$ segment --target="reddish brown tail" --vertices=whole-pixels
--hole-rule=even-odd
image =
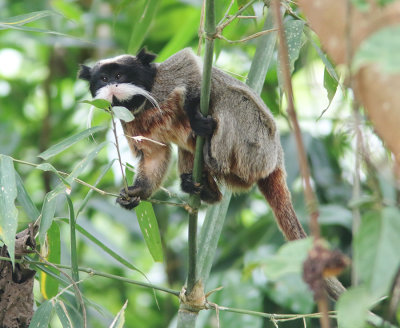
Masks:
[[[303,229],[294,211],[289,190],[288,190],[285,178],[285,172],[280,168],[276,168],[267,178],[261,179],[257,182],[259,188],[265,197],[274,212],[276,219],[281,230],[288,240],[293,240],[305,238],[306,234]]]

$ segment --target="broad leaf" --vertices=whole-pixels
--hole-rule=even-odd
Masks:
[[[348,289],[341,295],[336,305],[336,309],[338,312],[338,328],[364,328],[367,320],[368,311],[372,304],[372,300],[367,291],[362,285],[357,287]]]
[[[108,101],[104,99],[95,99],[93,100],[86,100],[82,101],[82,103],[86,103],[91,105],[95,107],[100,109],[107,110],[111,107],[111,103]]]
[[[388,291],[392,283],[392,281],[400,265],[400,255],[399,251],[400,247],[400,211],[396,208],[395,207],[384,208],[382,212],[372,212],[362,218],[360,229],[355,237],[354,246],[354,264],[358,274],[361,279],[366,285],[370,294],[375,297],[379,297],[385,295]]]
[[[15,238],[18,221],[18,212],[15,204],[15,200],[17,197],[17,191],[16,174],[14,168],[13,161],[10,157],[0,154],[0,237],[1,239],[7,247],[11,259],[14,265]]]
[[[158,227],[158,223],[156,219],[154,211],[151,203],[145,201],[141,201],[139,205],[135,209],[138,220],[139,225],[148,248],[154,260],[159,262],[163,261],[163,253],[160,235]]]
[[[85,130],[75,135],[71,136],[67,138],[38,155],[40,157],[46,160],[58,154],[66,149],[70,147],[79,141],[90,136],[91,135],[95,133],[106,129],[106,127],[104,126],[97,126]]]
[[[134,120],[135,117],[134,116],[126,107],[118,106],[113,106],[112,109],[113,114],[114,112],[115,117],[126,122],[130,122]]]
[[[53,306],[51,301],[45,301],[38,307],[34,314],[30,323],[29,328],[48,328],[49,326],[52,315]]]

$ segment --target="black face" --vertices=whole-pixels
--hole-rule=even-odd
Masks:
[[[151,63],[155,58],[155,54],[147,53],[143,48],[137,55],[136,57],[127,55],[115,58],[115,61],[109,60],[101,61],[95,64],[93,68],[83,65],[82,65],[77,77],[81,78],[90,82],[90,90],[92,97],[96,97],[96,92],[101,88],[111,84],[117,84],[128,83],[133,84],[146,90],[147,91],[151,91],[156,73],[156,69],[155,65]],[[138,107],[143,103],[145,99],[143,96],[137,95],[130,100],[122,103],[113,98],[113,105],[125,106],[130,109],[134,109]]]

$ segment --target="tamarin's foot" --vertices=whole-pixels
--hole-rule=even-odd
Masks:
[[[141,198],[137,194],[138,188],[136,188],[132,186],[130,186],[127,191],[125,188],[121,189],[119,197],[116,200],[117,203],[123,207],[129,210],[130,210],[139,205]]]
[[[191,126],[195,134],[203,137],[210,136],[212,135],[217,125],[217,123],[215,119],[210,116],[204,117],[200,112],[196,112],[195,120],[191,121]]]
[[[193,180],[192,173],[185,173],[181,175],[181,189],[185,192],[191,194],[198,194],[201,200],[209,203],[213,203],[217,202],[221,200],[221,195],[219,190],[212,190],[209,185],[205,174],[203,174],[202,180],[203,184],[195,183]]]

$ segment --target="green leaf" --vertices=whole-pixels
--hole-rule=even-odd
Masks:
[[[303,31],[305,22],[298,20],[289,20],[284,23],[285,34],[288,50],[290,70],[290,73],[293,73],[294,69],[294,65],[299,56],[300,50],[303,44],[302,39]],[[282,74],[281,65],[279,65],[278,76],[278,81],[283,91],[283,79]]]
[[[73,326],[72,321],[65,305],[61,300],[57,300],[57,302],[55,305],[55,309],[58,317],[61,323],[63,328],[73,328]]]
[[[135,170],[134,166],[128,163],[127,162],[125,168],[125,173],[126,179],[129,185],[132,185],[134,180]]]
[[[77,252],[76,233],[76,229],[75,214],[73,204],[69,196],[67,194],[66,196],[67,202],[69,210],[69,214],[70,236],[71,258],[71,271],[72,277],[75,282],[79,281],[78,259]]]
[[[105,130],[107,128],[104,126],[97,126],[85,130],[79,133],[74,135],[67,138],[38,155],[40,157],[46,160],[56,155],[75,144],[77,142],[97,132]]]
[[[71,20],[80,21],[81,19],[82,13],[81,7],[77,4],[78,3],[61,0],[52,0],[51,5],[66,17]]]
[[[89,164],[93,161],[98,154],[105,146],[108,142],[109,141],[106,141],[99,144],[83,159],[75,166],[73,170],[70,174],[66,179],[69,183],[72,183],[74,179],[78,177],[83,171],[87,166]]]
[[[284,23],[285,32],[287,41],[288,51],[290,63],[290,72],[292,73],[294,69],[294,62],[298,59],[300,50],[303,44],[302,39],[303,31],[305,22],[300,20],[289,20]]]
[[[388,291],[392,283],[392,281],[400,265],[400,254],[398,250],[400,249],[400,211],[396,208],[392,207],[384,208],[382,212],[371,212],[364,216],[361,222],[360,229],[355,237],[354,246],[354,265],[360,278],[366,285],[370,294],[375,297],[379,297],[385,295]]]
[[[111,106],[111,103],[108,101],[104,99],[96,99],[92,100],[85,100],[80,102],[85,103],[86,103],[91,105],[97,108],[102,109],[108,111],[108,110]]]
[[[371,35],[362,42],[355,54],[352,67],[355,72],[365,65],[372,63],[376,63],[379,67],[382,70],[388,74],[400,73],[400,58],[398,55],[400,52],[400,38],[394,36],[400,35],[400,28],[399,24],[394,26],[384,27]]]
[[[110,328],[122,328],[124,327],[125,319],[125,312],[128,302],[128,300],[126,300],[126,301],[121,309],[118,313],[109,327]]]
[[[369,294],[364,286],[358,286],[347,290],[341,295],[336,305],[336,309],[338,312],[338,328],[364,328],[365,326],[369,308],[370,308],[373,302]]]
[[[124,265],[130,269],[137,271],[147,278],[144,273],[135,266],[118,254],[112,250],[94,236],[89,232],[81,226],[78,224],[76,224],[75,227],[76,230],[102,249],[108,254],[120,263]],[[61,219],[62,222],[66,223],[70,222],[69,221],[65,219]]]
[[[112,109],[112,111],[117,118],[126,122],[130,122],[134,120],[135,117],[134,116],[126,107],[118,106],[113,106]]]
[[[337,81],[338,84],[339,82],[339,77],[336,72],[331,62],[330,61],[321,49],[314,41],[311,36],[310,33],[306,33],[307,38],[316,51],[318,55],[324,64],[325,66],[325,68],[331,77]]]
[[[327,107],[328,109],[336,93],[338,85],[338,81],[334,78],[331,75],[328,71],[326,67],[325,66],[324,75],[324,81],[323,85],[327,92],[327,95],[329,102]]]
[[[104,167],[101,173],[97,179],[93,186],[96,187],[101,180],[109,170],[113,164],[116,160],[117,159],[113,159],[106,165]],[[86,205],[90,197],[93,192],[93,189],[90,189],[86,195],[79,208],[76,215],[77,218]]]
[[[149,0],[144,2],[142,13],[140,17],[139,21],[135,22],[135,24],[132,24],[133,28],[130,39],[127,54],[136,54],[143,42],[150,28],[149,28],[155,16],[158,6],[161,1],[159,0]]]
[[[151,203],[145,201],[141,201],[139,205],[135,209],[138,220],[139,225],[148,248],[154,260],[154,261],[163,262],[163,253],[160,235],[158,227],[158,223],[156,219],[154,211]]]
[[[17,190],[16,175],[14,168],[13,161],[10,157],[0,154],[0,237],[4,244],[7,246],[9,254],[14,266],[15,238],[18,221],[18,211],[15,205],[15,200],[18,194]]]
[[[50,193],[47,193],[43,202],[41,217],[39,228],[39,241],[41,245],[43,245],[45,241],[45,239],[46,233],[52,224],[56,208],[57,202],[57,198],[51,196],[55,193],[52,192],[48,192]]]
[[[32,200],[27,192],[25,188],[22,180],[19,174],[15,171],[16,178],[16,182],[18,194],[17,197],[18,202],[22,207],[25,211],[28,216],[32,221],[37,221],[35,220],[39,217],[40,213],[34,204]]]
[[[58,15],[56,12],[48,10],[42,10],[44,11],[39,11],[33,12],[26,14],[15,16],[8,18],[4,18],[0,19],[0,24],[16,26],[21,26],[26,24],[40,19],[51,15]]]
[[[264,270],[267,277],[272,280],[277,280],[283,275],[290,273],[301,273],[303,268],[303,263],[307,257],[308,253],[312,246],[312,238],[308,238],[289,242],[282,246],[277,253],[277,254],[270,258],[265,261]]]
[[[38,307],[34,314],[30,323],[29,328],[48,328],[51,320],[53,307],[52,302],[48,301],[45,301]]]
[[[51,164],[47,163],[41,163],[43,164],[39,164],[36,168],[41,170],[44,171],[49,171],[55,173],[63,183],[66,187],[70,189],[71,187],[69,182],[61,175],[59,173]]]
[[[51,263],[60,263],[61,254],[60,239],[60,230],[59,225],[55,222],[53,222],[47,232],[47,237],[46,239],[47,243],[43,244],[41,250],[42,256],[44,256],[47,261]],[[59,285],[59,281],[51,276],[42,271],[40,273],[40,287],[41,293],[45,299],[49,299],[57,295]],[[59,274],[59,271],[54,268],[49,267],[49,270],[54,272],[55,276]]]

